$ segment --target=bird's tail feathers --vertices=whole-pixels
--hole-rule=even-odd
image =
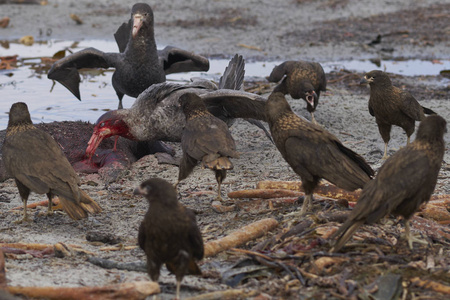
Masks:
[[[430,109],[422,106],[423,112],[428,115],[433,115],[437,114],[437,113]]]
[[[99,204],[94,201],[87,193],[82,190],[80,190],[81,195],[80,204],[83,209],[88,212],[92,214],[98,213],[102,211],[102,209],[99,205]]]
[[[202,272],[195,261],[196,260],[191,259],[189,262],[188,267],[188,274],[191,275],[202,275]]]
[[[330,237],[333,238],[338,237],[337,241],[331,249],[330,252],[338,252],[345,244],[351,237],[356,230],[365,222],[363,221],[357,221],[353,223],[351,222],[345,223]]]
[[[75,220],[79,220],[88,217],[87,211],[80,205],[75,202],[65,198],[60,195],[59,196],[60,202],[64,211],[69,215],[69,217]]]
[[[232,163],[229,159],[230,158],[221,156],[214,159],[208,159],[208,156],[205,156],[202,161],[202,167],[211,169],[212,170],[230,170],[234,167]]]

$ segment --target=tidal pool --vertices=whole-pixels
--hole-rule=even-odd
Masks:
[[[89,40],[77,42],[52,40],[43,42],[38,42],[29,47],[16,42],[0,43],[0,56],[18,55],[23,61],[16,69],[0,71],[0,130],[6,128],[8,120],[8,112],[12,104],[19,101],[26,102],[29,107],[33,122],[47,122],[69,120],[79,120],[95,122],[103,111],[117,108],[118,100],[111,83],[112,70],[84,73],[80,88],[83,101],[79,101],[64,87],[57,82],[53,87],[53,81],[47,79],[46,71],[37,71],[32,67],[41,63],[40,57],[51,57],[57,52],[64,49],[75,52],[88,47],[93,47],[106,52],[118,52],[117,47],[114,41]],[[393,61],[381,61],[379,66],[370,61],[352,60],[353,61],[320,62],[327,73],[334,70],[346,69],[361,72],[369,71],[375,69],[381,69],[388,72],[411,76],[426,75],[438,75],[440,71],[450,69],[450,60],[445,60],[437,62],[417,60]],[[210,71],[173,74],[166,77],[168,81],[188,82],[191,77],[202,77],[217,81],[228,63],[228,59],[210,59]],[[273,67],[281,63],[283,61],[246,61],[246,76],[262,80],[269,75]],[[124,108],[132,105],[134,98],[124,96]],[[159,49],[165,47],[160,45]]]

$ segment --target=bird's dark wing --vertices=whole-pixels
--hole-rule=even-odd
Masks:
[[[203,56],[197,55],[191,52],[171,46],[167,46],[162,50],[158,50],[158,55],[160,63],[164,70],[166,75],[168,74],[184,72],[199,71],[209,71],[209,60]]]
[[[225,156],[237,157],[235,142],[230,133],[226,124],[222,121],[210,115],[204,115],[206,116],[196,118],[188,122],[183,132],[182,143],[184,151],[190,156],[200,161],[205,155],[219,153]]]
[[[32,190],[39,193],[45,192],[46,194],[51,189],[57,194],[71,201],[79,202],[80,196],[78,187],[79,179],[72,167],[63,153],[59,146],[51,136],[46,133],[36,129],[20,132],[7,138],[2,151],[5,158],[5,165],[9,173],[20,181],[26,186]]]
[[[395,88],[394,93],[398,95],[402,101],[401,105],[401,109],[403,113],[404,113],[411,118],[417,121],[418,121],[422,120],[424,116],[423,109],[417,101],[409,92],[401,90],[397,88]]]
[[[278,82],[289,72],[290,68],[289,60],[279,65],[274,67],[274,68],[268,78],[268,81],[271,82]]]
[[[219,90],[199,95],[204,101],[209,111],[215,116],[223,120],[223,116],[230,118],[250,118],[258,120],[267,121],[265,111],[265,107],[266,99],[255,94],[241,91],[229,90],[221,89],[223,90]]]
[[[430,162],[424,151],[420,151],[405,147],[399,151],[385,162],[378,172],[377,177],[365,186],[354,212],[352,215],[354,220],[367,219],[367,223],[372,223],[377,221],[389,213],[405,199],[413,197],[422,189],[424,184],[427,180],[427,176],[422,175],[427,174],[430,167]]]
[[[190,242],[193,253],[194,258],[198,259],[199,260],[203,258],[204,254],[204,246],[202,236],[200,231],[197,225],[195,215],[193,211],[187,208],[185,208],[186,213],[188,216],[190,221],[189,236],[189,242]]]
[[[326,91],[327,82],[326,79],[325,73],[322,67],[319,63],[313,62],[311,63],[317,75],[317,79],[319,84],[319,89],[322,91]]]
[[[124,52],[127,46],[130,36],[131,29],[132,25],[132,23],[131,18],[128,23],[123,23],[118,29],[114,35],[117,44],[119,48],[120,53]]]
[[[70,91],[81,101],[81,98],[79,89],[80,77],[77,69],[88,68],[105,68],[114,67],[114,61],[119,59],[120,54],[116,53],[105,53],[94,48],[87,48],[61,59],[54,63],[48,73],[48,78],[57,81],[67,88]]]
[[[223,89],[240,90],[243,86],[244,77],[245,73],[245,61],[241,55],[236,54],[230,61],[219,81],[219,89]]]
[[[290,137],[286,139],[285,144],[286,159],[295,172],[307,179],[312,180],[312,176],[317,176],[323,178],[340,187],[349,190],[360,188],[371,178],[368,173],[373,174],[373,171],[363,158],[344,146],[332,135],[317,128],[305,128],[290,131]]]
[[[368,105],[369,112],[371,116],[375,116],[373,109],[370,104],[370,101]]]
[[[142,222],[139,227],[138,236],[138,244],[141,249],[145,251],[145,244],[146,240],[145,227],[144,222]]]

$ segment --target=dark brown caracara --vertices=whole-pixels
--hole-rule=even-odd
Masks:
[[[120,53],[108,53],[92,48],[87,48],[66,57],[54,63],[48,74],[48,78],[59,82],[74,94],[77,98],[81,100],[79,87],[80,77],[78,70],[84,68],[116,68],[111,81],[119,100],[119,108],[122,108],[122,99],[124,95],[135,97],[153,84],[164,82],[167,74],[192,71],[209,71],[209,62],[207,58],[175,47],[169,46],[160,51],[157,50],[154,33],[154,18],[152,8],[146,3],[137,3],[132,6],[131,18],[127,23],[123,23],[114,35],[119,48]]]
[[[338,237],[337,241],[331,251],[338,252],[357,229],[364,223],[372,224],[390,213],[402,216],[405,221],[405,234],[411,249],[413,241],[424,243],[410,235],[409,218],[415,213],[422,203],[428,202],[434,190],[445,151],[445,145],[443,136],[446,131],[446,121],[438,115],[427,117],[420,123],[415,141],[398,151],[383,164],[374,180],[367,183],[364,187],[361,195],[355,207],[346,221],[332,237]]]
[[[278,149],[284,158],[292,168],[301,178],[306,197],[301,210],[302,215],[307,212],[311,203],[314,190],[321,178],[325,179],[339,187],[351,191],[363,187],[371,178],[374,174],[373,170],[361,156],[346,147],[333,135],[321,127],[305,120],[294,113],[282,93],[277,92],[270,95],[265,108],[267,121],[273,138]],[[256,112],[255,116],[260,114]]]
[[[153,281],[157,282],[160,274],[160,269],[163,264],[166,264],[167,269],[175,275],[177,280],[176,295],[176,299],[179,299],[180,285],[185,274],[197,275],[201,275],[201,271],[197,265],[196,260],[202,260],[204,253],[204,248],[201,234],[196,222],[195,215],[191,210],[186,208],[178,202],[175,189],[171,184],[162,179],[156,178],[152,178],[142,183],[139,187],[135,189],[134,194],[142,195],[147,198],[149,204],[149,208],[139,228],[138,240],[139,246],[145,251],[147,258],[147,270],[149,275]]]
[[[294,99],[304,99],[307,104],[307,109],[310,113],[312,122],[316,124],[317,123],[314,117],[314,112],[318,104],[321,91],[326,91],[326,79],[324,71],[321,65],[315,62],[301,61],[287,61],[274,68],[268,79],[271,82],[278,82],[282,79],[281,83],[275,87],[274,92],[282,92],[284,95],[289,94]]]
[[[26,206],[30,191],[40,194],[47,194],[49,201],[47,212],[51,213],[52,200],[53,195],[58,195],[64,211],[73,219],[87,218],[88,213],[97,213],[102,210],[99,205],[78,187],[80,180],[59,146],[51,136],[33,126],[26,103],[19,102],[12,105],[10,111],[6,137],[2,149],[3,162],[7,173],[14,177],[21,197],[24,203],[24,221],[28,220]]]
[[[360,83],[370,85],[369,113],[374,116],[380,133],[385,144],[383,159],[388,158],[387,153],[387,146],[390,139],[390,133],[392,125],[399,126],[405,130],[407,137],[407,145],[410,141],[410,137],[413,133],[415,129],[415,121],[421,121],[425,118],[425,114],[437,114],[429,109],[421,106],[413,96],[408,92],[393,86],[389,77],[386,73],[378,70],[374,70],[365,74]]]
[[[233,165],[229,158],[238,158],[239,154],[236,151],[236,147],[235,142],[228,129],[226,123],[211,114],[203,101],[199,96],[193,93],[185,93],[179,99],[182,109],[186,117],[186,125],[182,133],[181,144],[183,152],[183,156],[180,164],[179,175],[177,184],[188,176],[192,172],[198,161],[201,161],[202,168],[208,168],[214,171],[218,186],[218,194],[217,199],[222,201],[221,194],[221,184],[226,177],[227,170],[233,169]]]

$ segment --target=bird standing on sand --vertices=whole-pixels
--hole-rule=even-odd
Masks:
[[[149,208],[139,228],[138,239],[139,246],[146,253],[147,261],[147,270],[149,275],[153,281],[157,282],[160,274],[160,269],[163,264],[166,264],[167,269],[175,275],[177,280],[176,295],[176,299],[179,299],[181,281],[186,274],[197,275],[201,275],[201,271],[197,265],[196,260],[202,260],[204,252],[203,240],[195,219],[195,215],[191,210],[186,208],[178,202],[175,189],[170,183],[162,179],[156,178],[152,178],[142,183],[139,187],[135,189],[134,194],[145,196],[149,203]]]
[[[322,177],[339,187],[351,191],[363,187],[365,183],[369,181],[374,174],[373,170],[361,156],[346,147],[333,135],[320,126],[309,122],[301,118],[294,113],[282,93],[277,92],[270,95],[265,108],[267,121],[276,146],[284,158],[296,173],[301,177],[305,198],[301,211],[302,215],[306,213],[312,204],[313,192]]]
[[[378,221],[385,216],[392,213],[403,217],[405,222],[405,234],[411,250],[414,242],[424,242],[411,236],[409,222],[410,217],[415,213],[422,204],[428,202],[437,182],[438,175],[442,162],[445,150],[445,143],[443,137],[446,131],[446,121],[438,115],[427,117],[420,123],[415,141],[398,151],[383,164],[374,180],[370,181],[365,185],[356,205],[346,221],[333,236],[338,238],[331,251],[338,252],[361,225],[365,223],[370,224]]]
[[[307,109],[311,115],[311,121],[316,124],[314,113],[318,104],[321,91],[326,91],[326,79],[324,71],[321,65],[315,62],[301,61],[286,61],[273,69],[268,79],[271,82],[278,82],[282,79],[281,83],[276,86],[273,92],[282,92],[284,95],[289,94],[294,99],[304,99],[307,104]]]
[[[27,214],[27,200],[31,191],[40,194],[47,194],[49,202],[47,212],[51,213],[53,195],[58,195],[63,209],[71,218],[76,220],[86,218],[88,213],[97,213],[101,211],[100,206],[83,191],[78,187],[80,180],[59,146],[51,136],[33,126],[26,103],[19,102],[12,105],[10,111],[6,137],[2,149],[3,162],[7,173],[14,177],[21,197],[24,203],[23,221],[29,221]]]
[[[181,107],[186,117],[186,124],[182,134],[181,145],[183,152],[183,156],[180,164],[179,175],[177,184],[188,176],[192,172],[198,161],[201,161],[202,167],[213,170],[218,184],[218,194],[217,199],[222,201],[221,194],[221,183],[226,178],[227,170],[233,169],[233,165],[229,158],[238,158],[239,154],[236,151],[235,141],[231,135],[225,122],[215,117],[208,111],[204,102],[199,96],[193,93],[185,93],[180,98]]]
[[[415,121],[421,121],[425,118],[425,114],[436,114],[435,112],[427,108],[421,106],[415,98],[408,92],[393,86],[389,77],[384,71],[374,70],[365,74],[360,83],[370,85],[370,96],[368,105],[370,114],[375,117],[379,131],[385,144],[383,159],[388,159],[387,148],[390,137],[390,133],[392,125],[396,125],[402,128],[406,132],[408,145],[410,141],[410,137],[413,133],[415,129]]]
[[[208,59],[184,50],[169,46],[158,53],[154,35],[154,21],[153,12],[150,6],[144,3],[133,4],[130,21],[121,25],[115,34],[115,38],[118,45],[120,53],[105,53],[94,48],[88,48],[75,53],[55,62],[48,74],[48,78],[58,81],[73,93],[77,98],[81,99],[79,88],[80,77],[77,69],[86,68],[107,68],[111,67],[116,69],[112,78],[112,83],[119,100],[119,108],[123,108],[122,99],[124,95],[136,97],[147,88],[153,84],[166,81],[165,74],[193,71],[206,71],[210,68]]]

